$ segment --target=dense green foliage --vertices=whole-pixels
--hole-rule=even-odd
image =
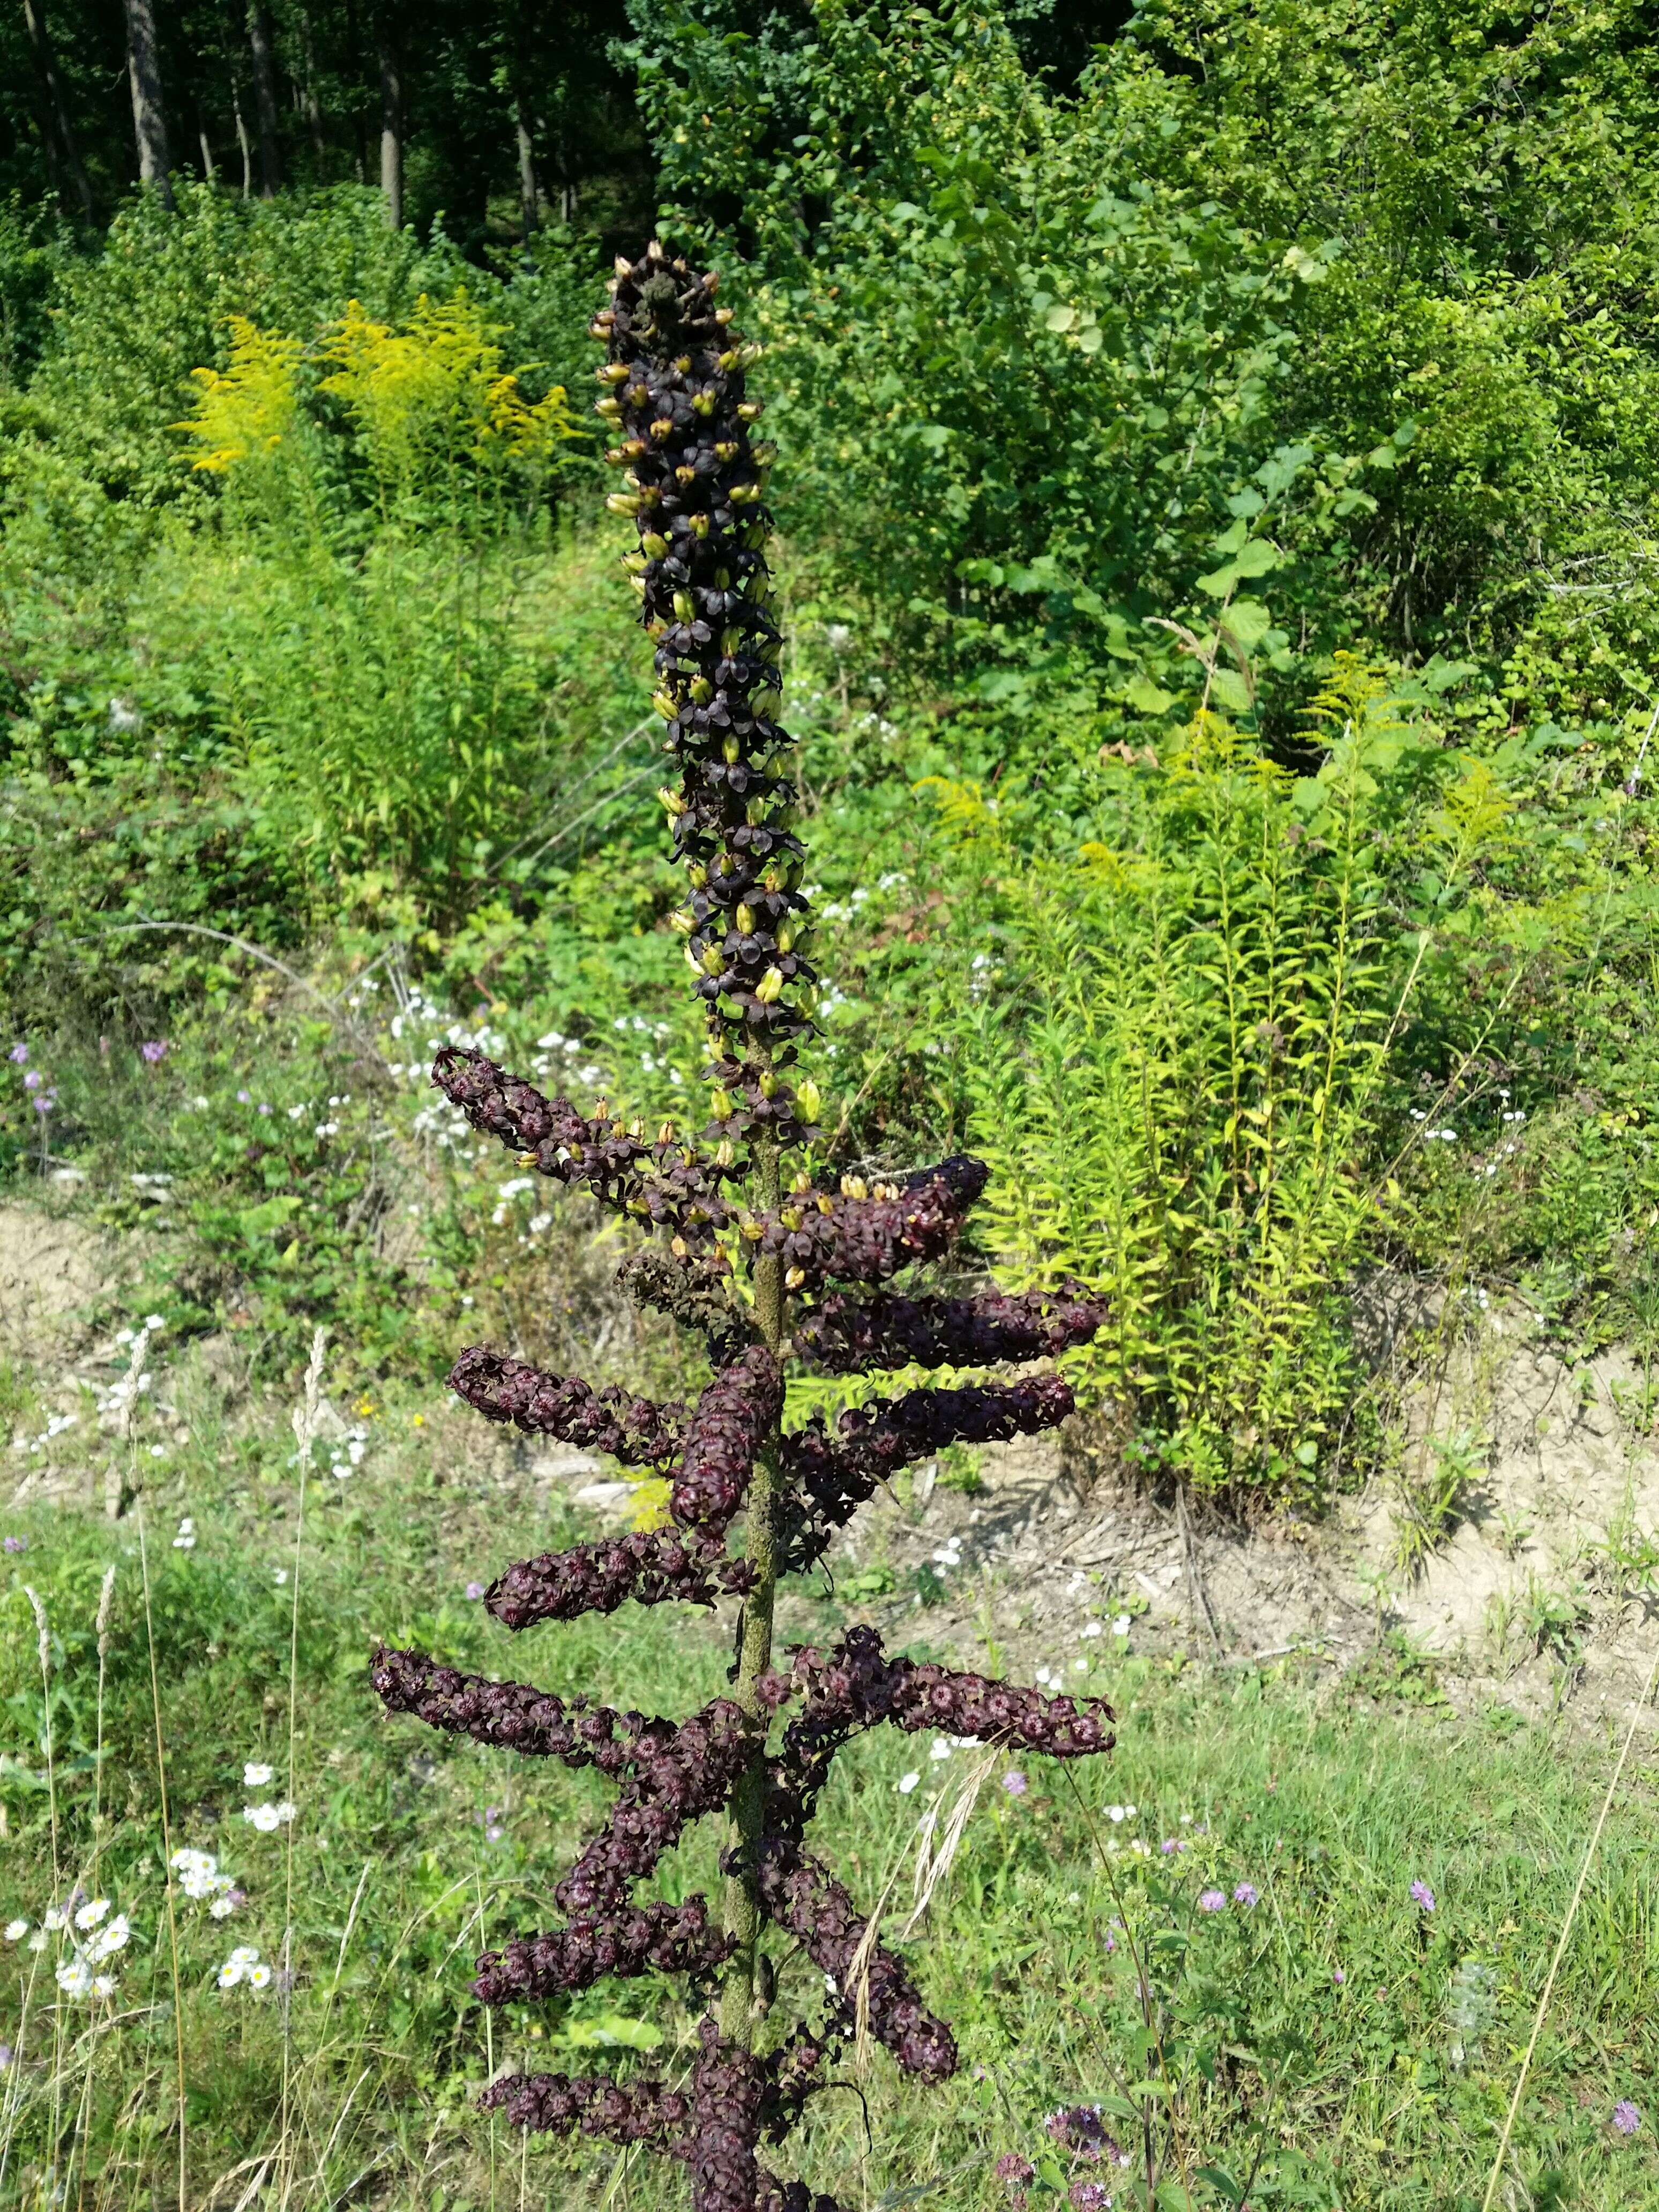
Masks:
[[[1029,1274],[1057,1255],[1113,1286],[1117,1328],[1079,1370],[1134,1459],[1221,1492],[1323,1491],[1376,1458],[1388,1421],[1350,1341],[1346,1292],[1378,1262],[1516,1287],[1573,1344],[1645,1326],[1650,1214],[1652,538],[1650,65],[1629,10],[1579,5],[1525,19],[1425,6],[1387,24],[1348,9],[1143,6],[1124,23],[981,7],[750,10],[715,1],[643,10],[619,46],[676,237],[716,252],[740,313],[767,339],[793,722],[805,728],[813,863],[837,917],[820,1065],[846,1158],[969,1140],[997,1162],[999,1267]],[[179,178],[173,212],[143,195],[89,252],[19,211],[0,240],[11,370],[0,448],[7,794],[0,836],[0,969],[16,1036],[64,1076],[46,1132],[19,1076],[0,1095],[0,1139],[20,1174],[58,1162],[118,1175],[94,1110],[144,1038],[203,1039],[226,1085],[244,1084],[295,1000],[238,1030],[264,951],[325,986],[387,957],[451,1009],[580,1037],[613,1096],[672,1109],[697,1052],[675,994],[670,877],[635,799],[653,775],[583,402],[601,246],[594,229],[543,228],[506,275],[445,232],[387,231],[376,193],[349,185],[246,202]],[[314,1301],[283,1297],[289,1353]]]

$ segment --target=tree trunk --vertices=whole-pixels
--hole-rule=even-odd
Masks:
[[[532,46],[539,10],[537,0],[508,0],[514,16],[512,92],[524,238],[526,242],[539,227],[540,203],[536,169],[529,88],[532,80]]]
[[[318,75],[310,13],[301,10],[300,20],[305,74],[303,90],[303,106],[313,157],[318,166],[319,182],[326,160],[326,139],[318,86]]]
[[[217,171],[209,133],[205,110],[198,98],[197,104],[198,114],[198,134],[202,157],[204,179],[210,185],[216,180]]]
[[[281,160],[278,112],[271,22],[269,9],[263,0],[249,0],[246,20],[251,52],[259,144],[261,198],[273,199],[281,187]]]
[[[380,138],[380,179],[386,198],[388,226],[398,231],[403,228],[403,87],[394,32],[391,22],[389,9],[382,6],[376,17],[376,39],[380,90],[381,125]]]
[[[539,198],[527,100],[521,90],[515,97],[515,126],[521,203],[523,234],[526,241],[539,226]]]
[[[153,0],[125,0],[128,69],[141,182],[155,187],[164,206],[171,210],[174,204],[169,173],[170,163],[158,57]]]
[[[73,215],[65,190],[66,182],[78,199],[82,220],[89,223],[93,215],[92,193],[62,93],[45,13],[45,0],[22,0],[36,83],[42,142],[52,185],[66,215]]]
[[[239,90],[233,80],[232,101],[235,131],[242,157],[243,171],[242,197],[246,200],[251,198],[252,193],[253,163],[251,141],[240,106]]]

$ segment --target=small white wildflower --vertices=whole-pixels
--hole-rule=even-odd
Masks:
[[[66,1909],[54,1905],[48,1907],[43,1917],[45,1929],[49,1932],[59,1932],[66,1929],[69,1923],[69,1917]]]
[[[96,1935],[88,1947],[88,1956],[96,1963],[116,1954],[126,1946],[130,1935],[130,1923],[126,1914],[119,1914]]]
[[[267,1963],[255,1963],[247,1968],[246,1978],[250,1985],[256,1990],[264,1988],[269,1984],[272,1978],[272,1970]]]
[[[96,1928],[108,1912],[110,1901],[107,1898],[92,1899],[82,1905],[75,1913],[75,1923],[77,1928],[86,1930]]]
[[[1131,1616],[1127,1613],[1121,1613],[1113,1620],[1112,1632],[1115,1637],[1125,1638],[1129,1634],[1132,1624]]]
[[[244,1967],[258,1963],[261,1955],[256,1947],[239,1946],[229,1955],[229,1963]]]
[[[931,1748],[930,1758],[934,1762],[941,1761],[948,1758],[951,1752],[951,1744],[943,1737],[935,1740]]]
[[[12,1920],[6,1926],[3,1932],[5,1942],[15,1943],[21,1940],[28,1930],[29,1923],[27,1918],[19,1917]]]
[[[1113,1804],[1105,1808],[1107,1817],[1115,1824],[1120,1824],[1125,1820],[1127,1808],[1120,1804]]]
[[[31,1953],[39,1954],[46,1948],[48,1939],[46,1932],[44,1928],[36,1929],[28,1940],[28,1948]]]
[[[244,1786],[251,1790],[269,1785],[273,1778],[274,1771],[270,1765],[251,1760],[244,1765]]]
[[[1079,1634],[1084,1640],[1100,1638],[1103,1633],[1103,1624],[1097,1620],[1091,1620],[1084,1626]]]
[[[222,1990],[227,1990],[236,1985],[244,1978],[245,1968],[239,1963],[232,1960],[220,1968],[216,1979],[218,1987]]]
[[[94,1978],[91,1985],[91,1994],[96,1997],[107,1997],[114,1994],[118,1986],[118,1979],[113,1976],[101,1975]]]
[[[236,1909],[236,1898],[234,1893],[228,1891],[215,1899],[209,1907],[210,1916],[217,1920],[229,1917]]]
[[[902,1777],[896,1785],[900,1795],[909,1795],[919,1784],[921,1778],[920,1771],[911,1771]]]
[[[82,1999],[90,1994],[94,1978],[91,1969],[84,1957],[77,1953],[71,1960],[61,1961],[55,1969],[55,1978],[58,1984],[70,1998]]]

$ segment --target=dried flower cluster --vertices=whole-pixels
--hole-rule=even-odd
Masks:
[[[809,1163],[784,1187],[783,1157],[808,1147],[822,1102],[792,1075],[815,1005],[786,733],[777,723],[780,640],[767,589],[765,469],[744,375],[752,359],[704,277],[653,246],[637,264],[623,264],[595,329],[610,347],[599,401],[628,488],[610,502],[637,524],[631,568],[656,651],[659,706],[680,781],[662,793],[690,891],[675,917],[709,1023],[712,1127],[700,1137],[580,1113],[468,1050],[443,1050],[433,1079],[473,1127],[497,1136],[527,1168],[586,1189],[660,1239],[623,1268],[631,1294],[704,1334],[714,1376],[690,1412],[555,1376],[480,1346],[463,1352],[450,1381],[487,1418],[594,1449],[667,1478],[671,1526],[520,1560],[498,1574],[483,1601],[510,1630],[637,1602],[741,1601],[734,1692],[678,1723],[458,1672],[416,1652],[380,1650],[372,1678],[387,1708],[483,1743],[600,1771],[617,1785],[612,1813],[554,1892],[564,1923],[484,1955],[473,1989],[485,2004],[526,2003],[651,1971],[685,1975],[710,2001],[687,2083],[544,2075],[500,2078],[483,2100],[520,2128],[650,2147],[686,2166],[697,2212],[836,2212],[832,2201],[769,2172],[759,2152],[789,2134],[847,2039],[866,2027],[910,2073],[939,2081],[957,2065],[954,2038],[805,1836],[835,1756],[855,1733],[884,1723],[1067,1759],[1110,1748],[1109,1708],[886,1655],[872,1628],[772,1665],[772,1600],[779,1572],[809,1565],[886,1476],[957,1441],[983,1442],[1052,1427],[1073,1410],[1071,1390],[1054,1372],[963,1388],[916,1390],[784,1433],[784,1361],[792,1356],[830,1373],[1031,1362],[1088,1340],[1104,1315],[1081,1289],[945,1299],[872,1289],[948,1250],[987,1180],[983,1163],[961,1156],[902,1177],[835,1176]],[[757,2051],[763,1928],[787,1936],[826,1978],[825,2016]],[[722,1911],[699,1896],[674,1905],[634,1896],[691,1823],[714,1814],[730,1820]]]

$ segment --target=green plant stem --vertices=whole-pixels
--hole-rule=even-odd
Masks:
[[[747,1559],[754,1570],[754,1584],[744,1600],[738,1660],[736,1700],[759,1720],[755,1753],[732,1794],[727,1843],[740,1856],[740,1865],[726,1880],[722,1925],[738,1945],[726,1971],[720,1997],[720,2026],[722,2035],[748,2048],[751,2044],[760,1909],[756,1872],[764,1828],[766,1767],[763,1714],[757,1687],[770,1662],[776,1583],[775,1502],[779,1475],[776,1433],[757,1456],[747,1501]],[[763,1342],[775,1355],[781,1345],[783,1310],[782,1262],[777,1258],[760,1258],[755,1267],[756,1317]],[[753,1190],[762,1211],[774,1211],[781,1200],[777,1146],[760,1139],[754,1146]]]

